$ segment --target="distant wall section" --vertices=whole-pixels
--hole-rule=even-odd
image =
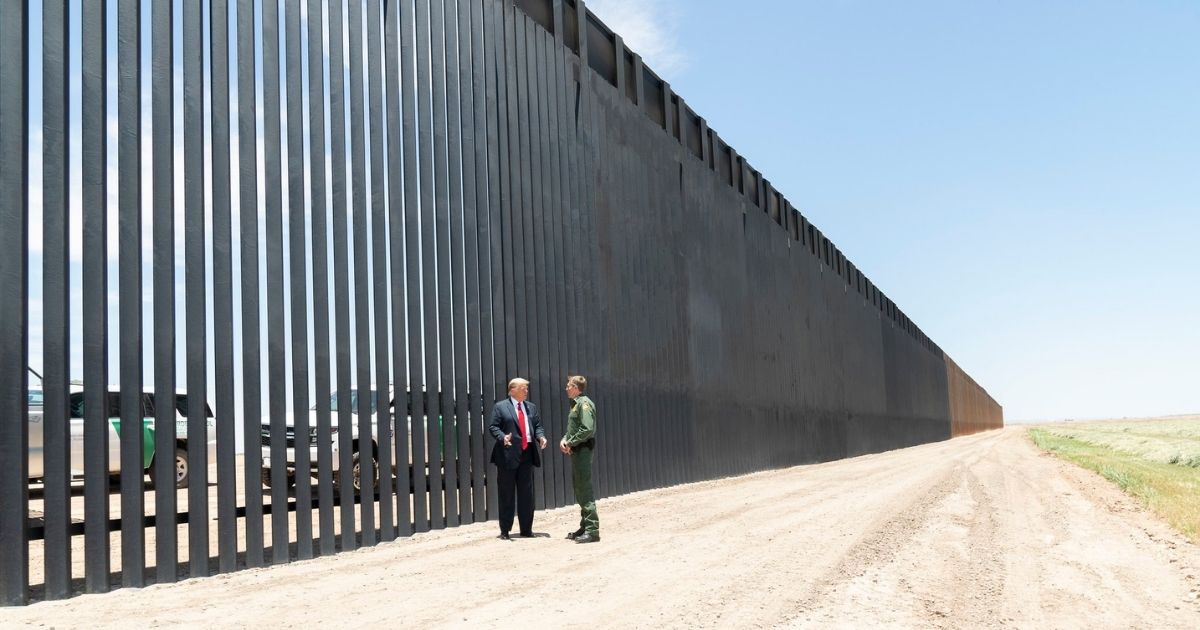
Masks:
[[[944,355],[950,410],[951,438],[1003,427],[1003,408],[969,375],[960,368],[948,355]]]

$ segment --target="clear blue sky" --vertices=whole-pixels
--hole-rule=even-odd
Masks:
[[[1007,420],[1113,417],[1200,412],[1200,35],[1200,2],[1187,1],[839,1],[597,0],[589,5],[669,80],[676,91],[820,228],[1004,406]]]

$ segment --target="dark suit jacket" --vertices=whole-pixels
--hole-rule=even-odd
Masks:
[[[494,405],[489,426],[489,431],[496,441],[492,451],[491,462],[499,467],[514,469],[519,468],[521,455],[519,427],[515,408],[510,398],[507,397]],[[545,437],[539,413],[535,405],[526,400],[524,404],[533,433],[530,437],[530,444],[528,448],[532,450],[532,464],[540,468],[541,462],[540,449],[538,445],[539,438]],[[512,446],[505,447],[503,443],[504,435],[512,433]]]

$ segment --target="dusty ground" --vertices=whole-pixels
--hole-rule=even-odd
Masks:
[[[1200,626],[1200,550],[1159,523],[1100,477],[1038,452],[1025,438],[1022,427],[899,451],[601,500],[602,543],[580,547],[561,538],[578,520],[573,508],[538,513],[535,529],[550,536],[506,543],[496,539],[494,522],[465,526],[327,558],[197,580],[0,610],[0,626],[112,627],[165,625],[307,627],[377,624],[412,627],[526,625],[548,626],[805,627],[1125,627],[1194,628]]]

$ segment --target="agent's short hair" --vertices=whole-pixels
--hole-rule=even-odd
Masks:
[[[587,380],[584,376],[578,375],[574,375],[569,377],[568,382],[576,387],[581,393],[585,391],[587,387]]]
[[[528,380],[518,377],[509,381],[508,386],[508,391],[511,392],[518,387],[522,385],[528,386],[530,382]]]

